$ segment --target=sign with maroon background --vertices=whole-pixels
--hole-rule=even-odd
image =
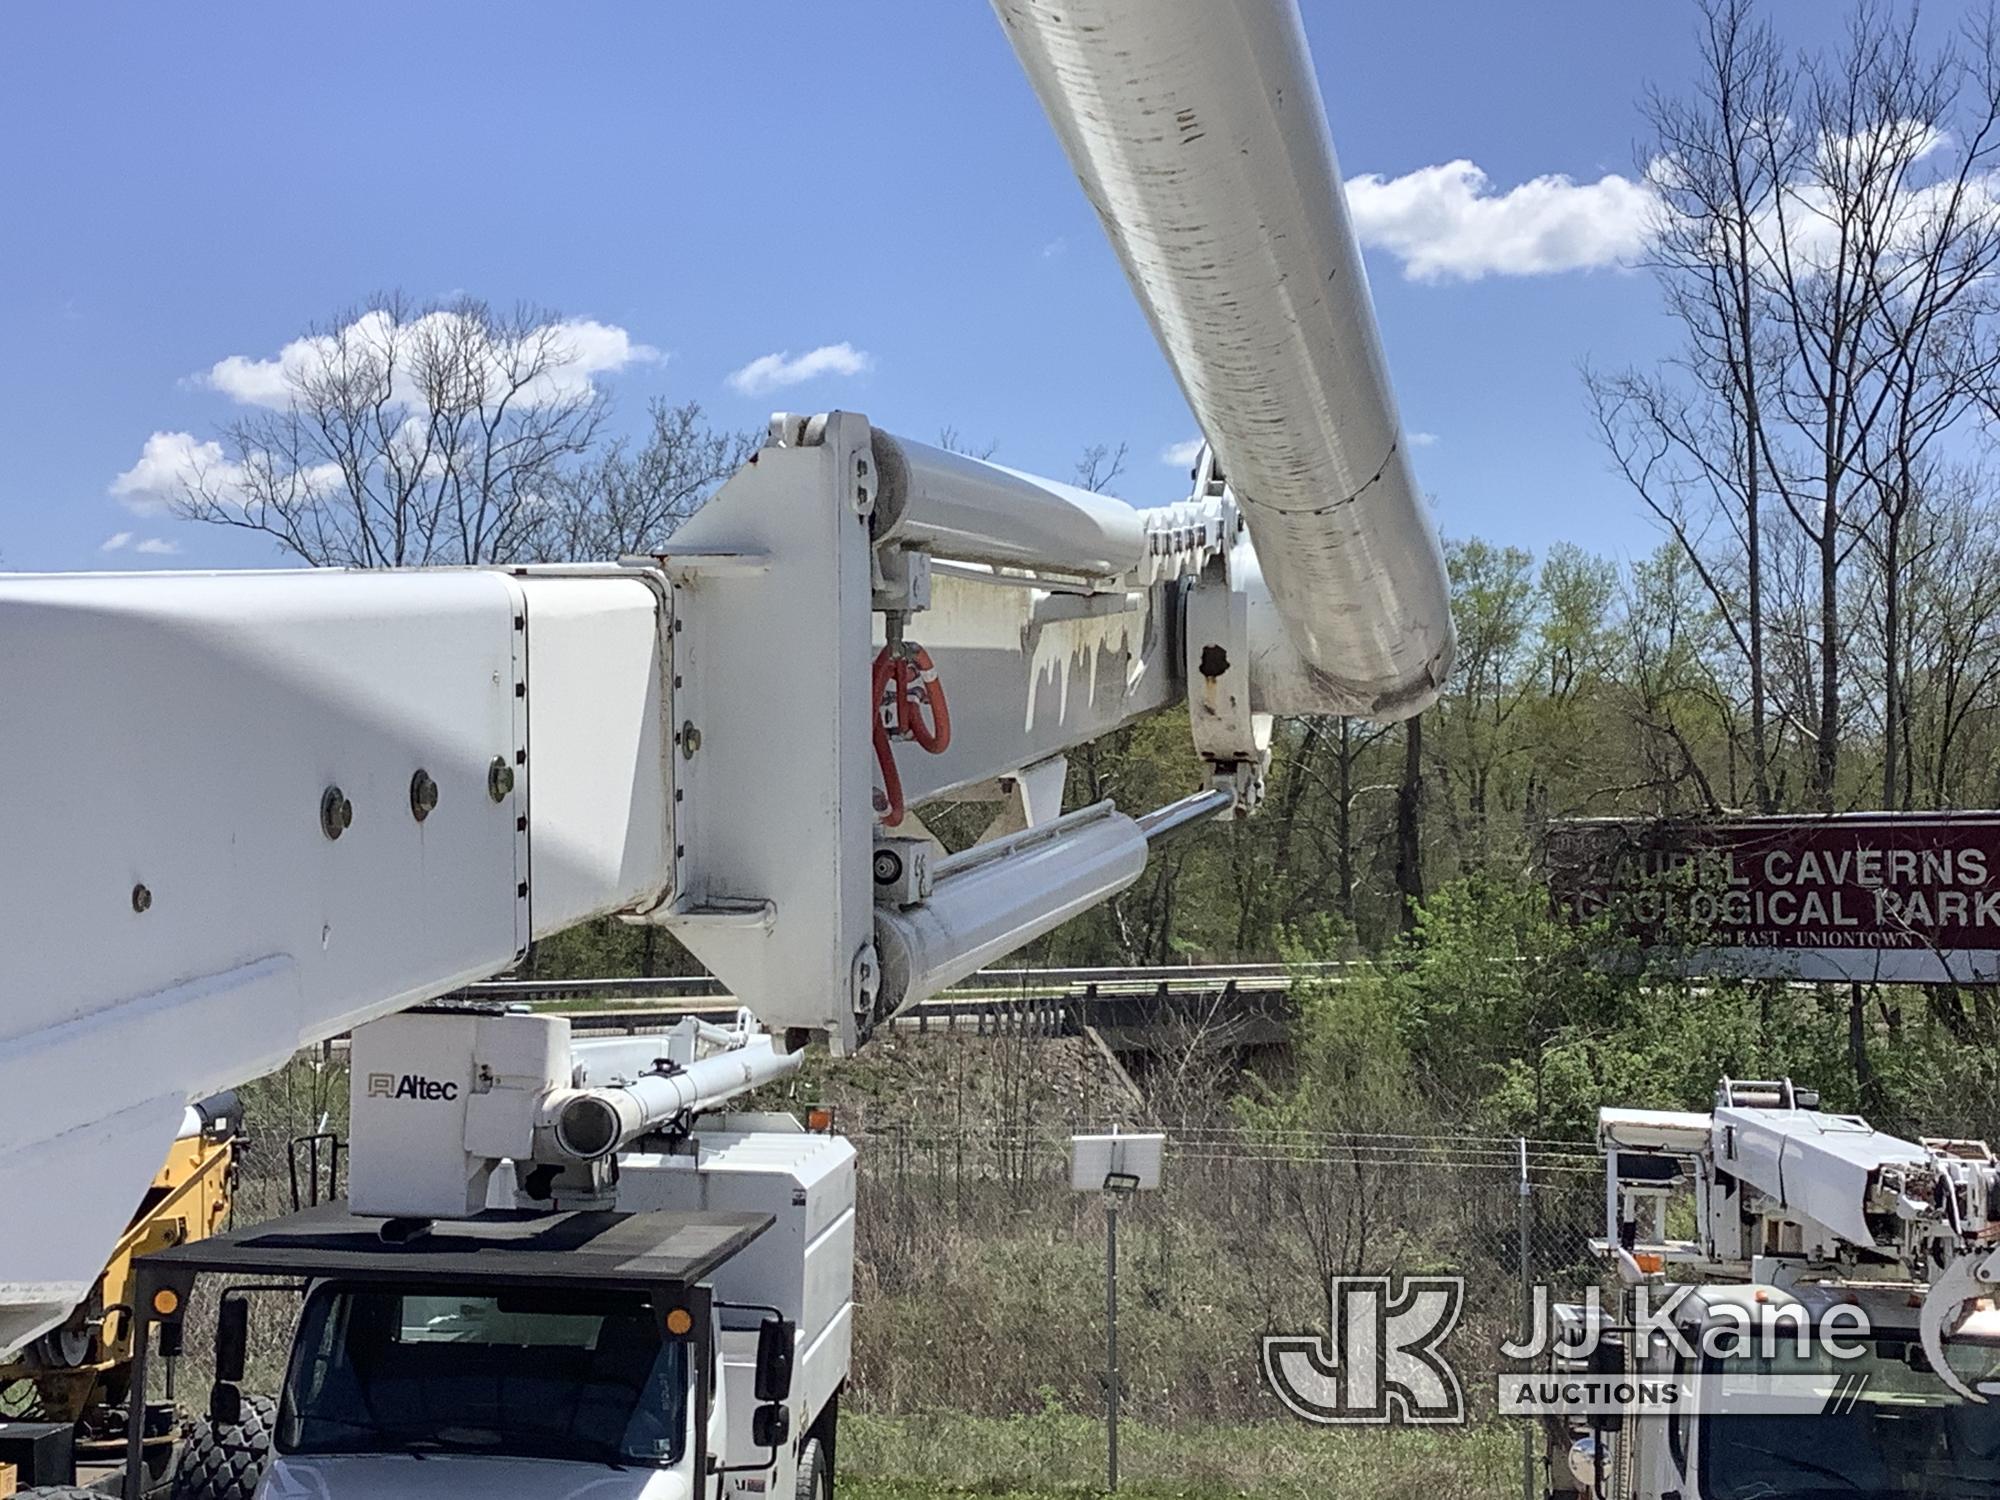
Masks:
[[[1549,836],[1550,880],[1560,902],[1586,918],[1614,908],[1640,940],[1689,942],[1689,970],[1816,980],[2000,983],[2000,812],[1740,818],[1701,822],[1574,820],[1552,825]]]

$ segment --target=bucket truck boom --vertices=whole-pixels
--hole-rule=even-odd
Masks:
[[[1605,1249],[1628,1293],[1648,1293],[1646,1319],[1607,1323],[1591,1308],[1556,1309],[1559,1324],[1611,1340],[1590,1353],[1556,1351],[1555,1370],[1569,1376],[1618,1374],[1626,1391],[1673,1390],[1674,1398],[1606,1420],[1550,1420],[1552,1488],[1605,1500],[1824,1493],[1831,1463],[1853,1493],[1882,1493],[1920,1474],[1927,1492],[1961,1494],[1961,1485],[1986,1485],[2000,1433],[2000,1319],[1988,1302],[2000,1233],[2000,1161],[1983,1141],[1897,1138],[1854,1116],[1822,1112],[1817,1095],[1788,1081],[1722,1080],[1711,1111],[1600,1110],[1598,1137],[1605,1154]],[[1825,1335],[1837,1318],[1845,1344]]]
[[[1093,0],[1055,5],[998,0],[1000,19],[1100,214],[1210,444],[1184,498],[1146,509],[891,435],[854,412],[774,416],[765,445],[657,555],[588,565],[403,572],[210,573],[0,578],[1,947],[12,967],[0,1028],[0,1348],[52,1326],[87,1289],[192,1099],[274,1069],[295,1050],[506,968],[538,938],[603,914],[666,927],[782,1038],[817,1031],[849,1049],[896,1011],[1135,881],[1152,838],[1195,819],[1255,807],[1275,712],[1408,716],[1432,702],[1450,664],[1453,632],[1436,534],[1415,490],[1294,0]],[[1169,809],[1061,808],[1064,755],[1121,725],[1182,703],[1209,787]],[[573,1105],[560,1139],[623,1139],[686,1085],[661,1079]],[[999,803],[989,840],[947,856],[910,812],[940,799]]]

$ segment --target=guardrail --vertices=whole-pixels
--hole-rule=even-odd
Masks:
[[[1347,961],[1320,961],[1294,965],[1267,963],[1109,967],[995,968],[982,970],[926,1004],[967,996],[1019,997],[1037,993],[1061,993],[1093,986],[1101,993],[1117,993],[1221,989],[1232,982],[1244,989],[1288,990],[1298,975],[1339,978],[1353,965]],[[467,986],[451,998],[503,999],[533,1004],[563,999],[727,999],[730,992],[712,975],[634,976],[566,979],[498,979]]]
[[[1259,1040],[1270,1040],[1290,1016],[1286,997],[1298,977],[1339,978],[1348,965],[1331,961],[1303,965],[1257,964],[989,969],[903,1013],[896,1024],[919,1030],[1028,1031],[1035,1034],[1079,1034],[1084,1027],[1126,1032],[1192,1027],[1214,1030],[1255,1026]],[[525,1004],[547,1013],[568,1015],[577,1033],[643,1032],[693,1016],[725,1023],[736,1013],[733,997],[710,975],[556,980],[497,980],[469,986],[447,998]]]

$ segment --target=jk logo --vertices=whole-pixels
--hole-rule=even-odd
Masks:
[[[1268,1336],[1262,1342],[1262,1362],[1267,1382],[1292,1413],[1315,1424],[1457,1424],[1465,1419],[1463,1392],[1456,1373],[1439,1351],[1460,1317],[1464,1291],[1462,1278],[1408,1277],[1394,1290],[1389,1277],[1333,1277],[1330,1282],[1330,1340],[1313,1335]]]

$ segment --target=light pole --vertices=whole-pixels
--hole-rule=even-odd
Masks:
[[[1160,1185],[1164,1134],[1079,1135],[1071,1139],[1072,1189],[1078,1191],[1095,1191],[1103,1194],[1106,1228],[1106,1357],[1107,1491],[1117,1492],[1119,1475],[1119,1422],[1121,1387],[1117,1330],[1118,1213],[1123,1203],[1139,1191],[1156,1190]]]

